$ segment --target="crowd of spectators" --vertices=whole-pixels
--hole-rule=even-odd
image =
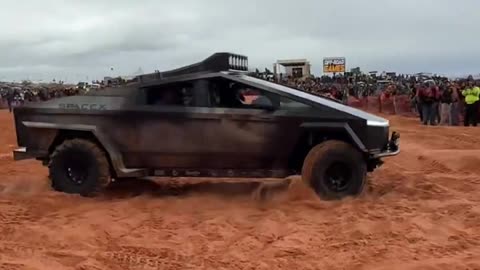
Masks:
[[[385,74],[380,75],[358,74],[346,73],[346,75],[342,74],[331,76],[296,78],[289,76],[283,76],[281,73],[276,79],[267,69],[265,72],[259,73],[258,71],[251,75],[261,78],[283,84],[305,91],[315,94],[333,97],[344,101],[346,96],[352,96],[358,98],[370,96],[386,95],[389,96],[394,95],[411,94],[416,89],[416,85],[427,80],[423,75],[407,75]],[[433,81],[438,85],[448,83],[448,78],[439,76],[430,76],[428,81]]]
[[[8,107],[11,113],[13,106],[19,106],[29,102],[47,101],[48,100],[61,97],[77,95],[82,93],[83,89],[73,85],[68,85],[53,83],[49,84],[11,83],[2,83],[0,86],[0,105],[3,107]]]
[[[465,79],[452,80],[446,77],[438,76],[426,76],[422,74],[411,75],[384,74],[379,76],[367,74],[355,74],[349,73],[332,76],[297,78],[280,74],[277,78],[267,70],[261,73],[257,71],[251,75],[267,80],[274,81],[310,93],[335,99],[346,104],[350,98],[360,99],[370,96],[377,96],[383,100],[399,95],[407,96],[410,101],[411,110],[418,114],[421,122],[426,125],[459,125],[459,120],[463,118],[465,126],[472,125],[476,126],[478,121],[479,109],[480,82],[474,80],[471,76]]]
[[[480,83],[470,78],[469,79],[460,81],[449,81],[438,84],[434,81],[428,81],[416,84],[411,95],[412,102],[419,113],[420,119],[424,125],[435,125],[439,124],[446,125],[459,125],[460,118],[463,118],[464,126],[477,126],[479,111]]]
[[[377,96],[381,99],[387,99],[398,95],[407,96],[410,101],[411,109],[417,113],[422,123],[426,125],[459,125],[460,119],[464,118],[464,125],[477,125],[479,112],[480,83],[471,77],[461,80],[451,80],[445,77],[437,76],[425,76],[421,74],[413,75],[398,75],[394,73],[380,75],[347,73],[334,76],[330,76],[298,78],[280,75],[276,77],[269,71],[261,72],[257,71],[249,75],[282,84],[317,95],[323,96],[347,104],[349,98],[361,99],[366,97]],[[13,105],[19,105],[29,102],[45,101],[50,99],[67,96],[77,95],[89,90],[84,84],[72,85],[66,85],[61,82],[41,85],[22,82],[24,83],[12,84],[0,83],[0,102],[11,111]],[[102,85],[99,81],[92,85]]]

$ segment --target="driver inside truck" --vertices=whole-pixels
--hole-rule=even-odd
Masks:
[[[244,105],[249,106],[247,105],[268,106],[272,106],[272,103],[268,97],[267,97],[262,93],[256,89],[250,88],[244,88],[240,87],[238,88],[237,89],[237,99]]]

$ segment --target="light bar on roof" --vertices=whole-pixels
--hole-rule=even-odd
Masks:
[[[168,71],[151,73],[137,76],[139,82],[145,82],[157,80],[162,80],[167,78],[190,74],[202,72],[210,72],[235,71],[248,72],[248,57],[241,55],[232,53],[224,52],[218,52],[209,57],[201,62],[183,67]]]
[[[229,69],[233,70],[248,71],[248,58],[245,56],[231,54],[229,57]]]

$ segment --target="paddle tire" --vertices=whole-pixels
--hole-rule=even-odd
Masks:
[[[90,141],[82,139],[74,139],[65,141],[56,147],[50,157],[49,168],[50,181],[53,189],[61,192],[73,194],[79,194],[83,196],[92,196],[96,195],[109,185],[111,181],[110,169],[108,160],[104,151],[94,143]]]
[[[361,152],[351,145],[342,141],[330,140],[317,145],[310,150],[305,159],[302,170],[302,178],[304,182],[314,190],[321,199],[326,200],[338,200],[350,196],[356,196],[362,193],[366,182],[366,177],[367,169],[366,162]]]

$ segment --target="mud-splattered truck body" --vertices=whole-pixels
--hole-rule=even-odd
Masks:
[[[14,109],[18,148],[13,152],[16,160],[34,158],[49,167],[54,189],[70,193],[89,194],[105,186],[114,178],[160,176],[278,178],[301,173],[308,183],[324,198],[338,198],[359,193],[359,187],[335,191],[324,190],[340,186],[338,178],[360,178],[382,164],[382,158],[399,154],[398,134],[389,130],[389,122],[385,119],[322,97],[248,75],[247,57],[235,54],[216,53],[202,62],[174,70],[138,76],[134,82],[123,86],[95,91],[85,95],[65,97],[44,102],[34,103]],[[337,163],[343,164],[331,172],[330,167]],[[342,171],[350,171],[353,175],[342,175]]]

